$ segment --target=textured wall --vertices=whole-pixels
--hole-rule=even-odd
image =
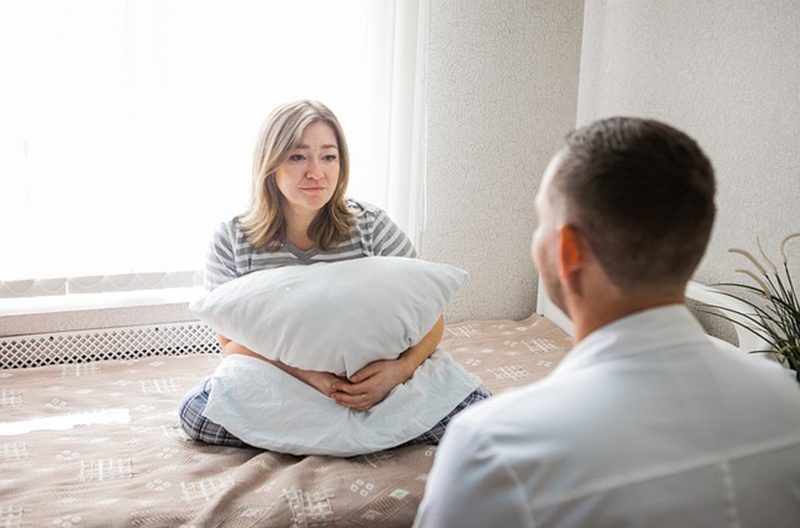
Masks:
[[[470,282],[451,305],[448,315],[450,321],[479,318],[522,318],[531,314],[535,306],[536,274],[529,256],[530,239],[535,225],[533,198],[542,172],[564,135],[575,124],[583,0],[515,0],[500,2],[485,0],[434,0],[430,2],[429,26],[426,222],[421,240],[422,258],[455,264],[471,272]]]
[[[636,0],[594,0],[586,2],[577,123],[581,125],[599,117],[620,114],[656,117],[681,127],[700,142],[714,163],[718,178],[718,216],[710,247],[696,277],[700,282],[711,283],[742,278],[732,270],[747,266],[743,258],[726,252],[729,247],[755,248],[755,237],[760,236],[768,253],[777,256],[780,241],[787,233],[800,231],[800,2],[793,0],[756,2],[751,0]],[[796,277],[800,275],[800,240],[789,251]]]

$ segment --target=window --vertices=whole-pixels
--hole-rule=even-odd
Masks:
[[[69,293],[69,278],[158,274],[200,269],[214,225],[244,210],[249,192],[252,148],[261,122],[276,105],[299,98],[321,99],[338,115],[349,141],[353,166],[349,194],[384,207],[414,237],[417,170],[414,165],[419,118],[418,3],[399,0],[198,1],[194,0],[20,0],[0,3],[0,66],[5,76],[0,91],[0,235],[3,247],[0,283],[23,285],[4,296],[32,295],[31,279],[53,279],[50,293]]]

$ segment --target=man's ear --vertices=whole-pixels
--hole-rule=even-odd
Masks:
[[[569,224],[565,224],[560,228],[559,235],[558,262],[558,270],[562,283],[576,291],[580,291],[580,272],[585,266],[587,256],[586,251],[585,240],[579,230]]]

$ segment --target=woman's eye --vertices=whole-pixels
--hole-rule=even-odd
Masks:
[[[328,162],[335,161],[337,158],[337,156],[333,154],[330,154],[323,156],[323,160]]]
[[[302,161],[305,159],[305,156],[301,154],[294,154],[289,157],[290,162],[291,161],[295,161],[293,162]]]

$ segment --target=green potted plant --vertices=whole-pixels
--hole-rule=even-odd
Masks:
[[[721,294],[738,301],[744,309],[739,309],[716,305],[708,305],[716,310],[708,312],[741,327],[755,335],[767,346],[763,348],[749,351],[753,353],[769,353],[777,361],[795,373],[795,377],[800,384],[800,304],[790,272],[785,251],[787,243],[791,240],[800,237],[800,233],[795,233],[785,237],[780,246],[781,262],[779,267],[765,253],[757,237],[756,241],[761,259],[743,249],[733,248],[728,251],[744,256],[749,260],[756,270],[742,269],[735,270],[751,279],[752,284],[732,282],[718,284]]]

